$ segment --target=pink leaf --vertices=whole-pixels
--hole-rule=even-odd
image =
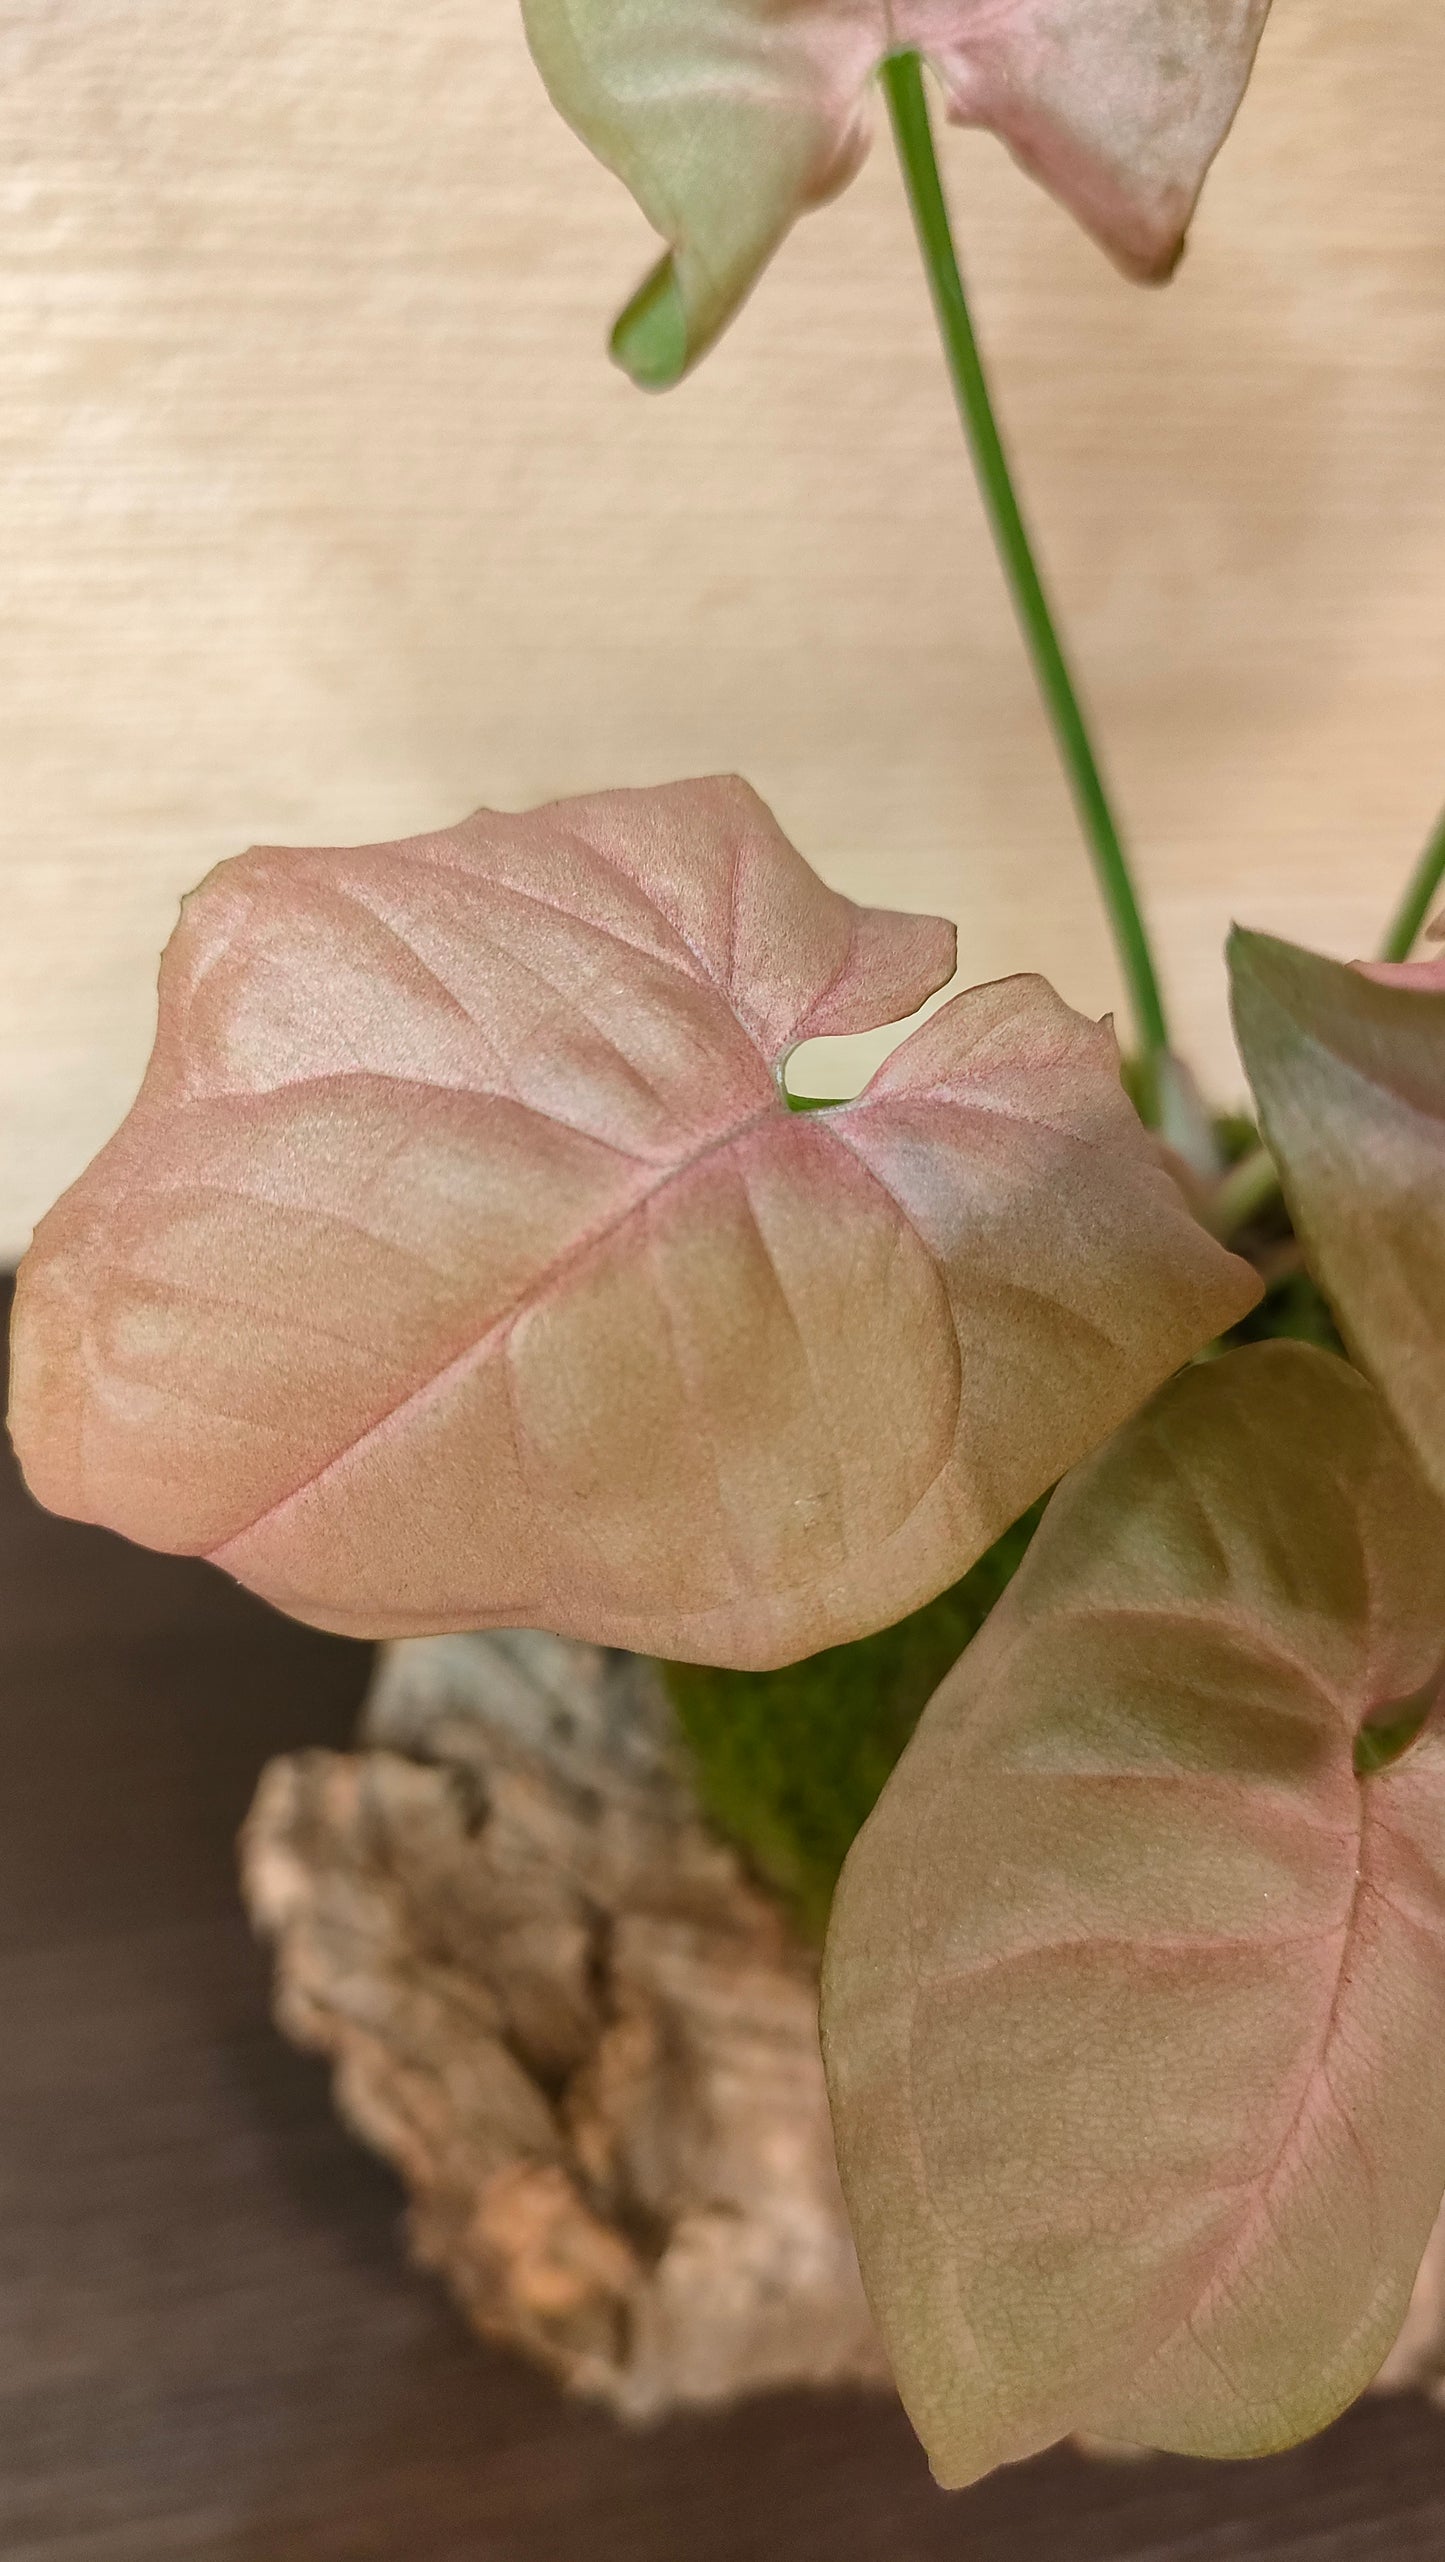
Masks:
[[[1262,935],[1236,932],[1230,945],[1236,1030],[1298,1235],[1353,1353],[1373,1372],[1440,1491],[1445,1494],[1445,962],[1347,965]]]
[[[1251,68],[1270,0],[892,0],[632,0],[522,0],[530,42],[556,106],[631,190],[672,251],[619,323],[615,352],[638,380],[657,386],[672,382],[712,343],[798,214],[826,199],[853,175],[868,146],[868,87],[887,52],[913,47],[935,65],[954,121],[991,128],[1134,276],[1165,277],[1176,263],[1202,182],[1232,120]]]
[[[1393,986],[1418,993],[1445,994],[1445,954],[1433,959],[1401,963],[1358,963],[1354,965],[1364,977],[1382,985]]]
[[[1445,1744],[1436,1710],[1445,1681],[1445,1517],[1370,1384],[1330,1354],[1273,1343],[1191,1368],[1058,1490],[1015,1582],[934,1699],[845,1868],[828,1938],[823,2021],[840,2161],[865,2278],[910,2413],[943,2483],[956,2486],[1073,2431],[1215,2457],[1261,2454],[1324,2424],[1366,2385],[1395,2339],[1445,2184]]]
[[[1036,978],[971,991],[928,1020],[849,1108],[792,1114],[779,1075],[794,1044],[908,1014],[950,975],[955,938],[942,920],[860,909],[822,886],[744,784],[715,780],[476,818],[436,836],[357,850],[259,851],[221,868],[191,899],[163,967],[157,1050],[131,1119],[39,1230],[18,1288],[13,1432],[40,1499],[163,1548],[204,1552],[298,1617],[369,1634],[526,1623],[681,1657],[769,1665],[876,1628],[931,1597],[1168,1371],[1251,1304],[1257,1282],[1192,1224],[1121,1094],[1111,1033],[1074,1015]]]

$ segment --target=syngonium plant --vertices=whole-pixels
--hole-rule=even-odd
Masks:
[[[1127,1093],[1113,1036],[1028,976],[950,996],[849,1102],[795,1111],[785,1069],[802,1040],[905,1019],[950,980],[955,941],[942,920],[859,908],[824,886],[741,782],[615,792],[364,849],[256,852],[221,867],[189,900],[162,969],[156,1053],[124,1128],[40,1226],[17,1289],[12,1430],[40,1499],[163,1548],[205,1555],[304,1620],[374,1635],[528,1622],[669,1658],[692,1731],[796,1706],[877,1697],[876,1752],[827,1936],[822,2027],[841,2167],[866,2281],[906,2404],[942,2481],[959,2485],[1076,2429],[1214,2456],[1263,2452],[1322,2424],[1365,2386],[1393,2341],[1445,2182],[1445,962],[1409,959],[1445,868],[1445,830],[1424,855],[1376,964],[1351,967],[1248,932],[1231,949],[1236,1023],[1261,1127],[1211,1123],[1170,1049],[1146,925],[1013,490],[958,274],[917,51],[934,63],[955,118],[990,125],[1135,273],[1164,275],[1247,76],[1268,0],[524,0],[552,94],[667,235],[668,257],[619,324],[618,353],[642,381],[674,380],[725,323],[790,221],[855,166],[880,66],[966,427],[1109,910],[1136,1022]]]
[[[555,104],[602,159],[624,179],[670,247],[617,322],[613,352],[640,383],[672,383],[712,344],[797,216],[837,192],[854,175],[867,148],[872,79],[921,53],[937,69],[952,120],[992,129],[1133,275],[1167,277],[1177,262],[1204,176],[1230,124],[1249,73],[1270,0],[522,0],[530,42]]]

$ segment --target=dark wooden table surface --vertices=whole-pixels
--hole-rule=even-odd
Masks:
[[[899,2413],[880,2397],[790,2397],[645,2433],[625,2432],[469,2338],[435,2287],[404,2266],[396,2187],[335,2125],[321,2072],[291,2054],[268,2025],[266,1973],[238,1911],[232,1842],[262,1762],[280,1749],[347,1738],[368,1665],[365,1651],[291,1627],[201,1567],[151,1557],[34,1511],[7,1466],[0,1470],[0,2546],[3,2562],[726,2562],[1356,2562],[1445,2562],[1445,2418],[1414,2402],[1368,2405],[1315,2445],[1262,2466],[1095,2465],[1061,2452],[952,2500],[935,2492]]]

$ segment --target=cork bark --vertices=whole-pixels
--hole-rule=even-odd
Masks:
[[[276,1947],[278,2020],[291,2037],[332,2059],[342,2114],[403,2176],[416,2257],[442,2274],[476,2329],[537,2357],[567,2384],[638,2418],[771,2386],[884,2378],[838,2191],[817,2045],[815,1961],[694,1810],[657,1677],[637,1659],[529,1633],[402,1643],[384,1656],[356,1754],[303,1753],[268,1768],[243,1835],[243,1872],[253,1920]]]
[[[305,1752],[265,1771],[242,1838],[243,1880],[254,1924],[275,1948],[277,2020],[291,2038],[331,2060],[341,2114],[402,2176],[414,2256],[443,2277],[476,2330],[525,2352],[571,2387],[636,2420],[790,2384],[887,2383],[839,2195],[817,2041],[815,1956],[698,1814],[666,1700],[653,1670],[638,1659],[529,1632],[406,1641],[383,1653],[355,1753]],[[1424,2388],[1445,2401],[1445,2216],[1379,2388]]]

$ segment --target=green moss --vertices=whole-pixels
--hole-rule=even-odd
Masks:
[[[1255,1262],[1268,1282],[1264,1299],[1225,1339],[1227,1347],[1279,1338],[1299,1340],[1342,1355],[1345,1349],[1327,1301],[1303,1263],[1282,1199],[1276,1197],[1235,1241],[1237,1250]],[[1252,1154],[1260,1142],[1257,1127],[1244,1116],[1232,1116],[1215,1124],[1228,1163]]]
[[[1016,1568],[1043,1510],[1037,1505],[954,1587],[891,1629],[771,1673],[753,1674],[688,1665],[666,1665],[664,1673],[692,1754],[701,1801],[714,1822],[743,1849],[757,1873],[789,1900],[807,1931],[821,1939],[838,1873],[851,1842],[878,1798],[928,1699],[986,1618]]]
[[[1278,1338],[1298,1340],[1338,1354],[1345,1353],[1330,1307],[1308,1271],[1300,1265],[1271,1284],[1263,1301],[1226,1339],[1229,1346]]]
[[[687,1665],[663,1667],[692,1757],[701,1802],[720,1830],[740,1847],[757,1874],[786,1898],[809,1934],[821,1940],[842,1860],[891,1773],[927,1701],[977,1631],[1011,1578],[1043,1513],[1040,1502],[998,1542],[960,1582],[893,1628],[770,1674],[751,1674]],[[1284,1336],[1342,1350],[1328,1305],[1295,1256],[1283,1206],[1276,1203],[1242,1243],[1266,1271],[1278,1272],[1263,1302],[1226,1340],[1227,1345]],[[1218,1125],[1223,1151],[1231,1162],[1258,1143],[1253,1124],[1240,1117]],[[790,1098],[796,1110],[828,1108],[822,1099]]]

